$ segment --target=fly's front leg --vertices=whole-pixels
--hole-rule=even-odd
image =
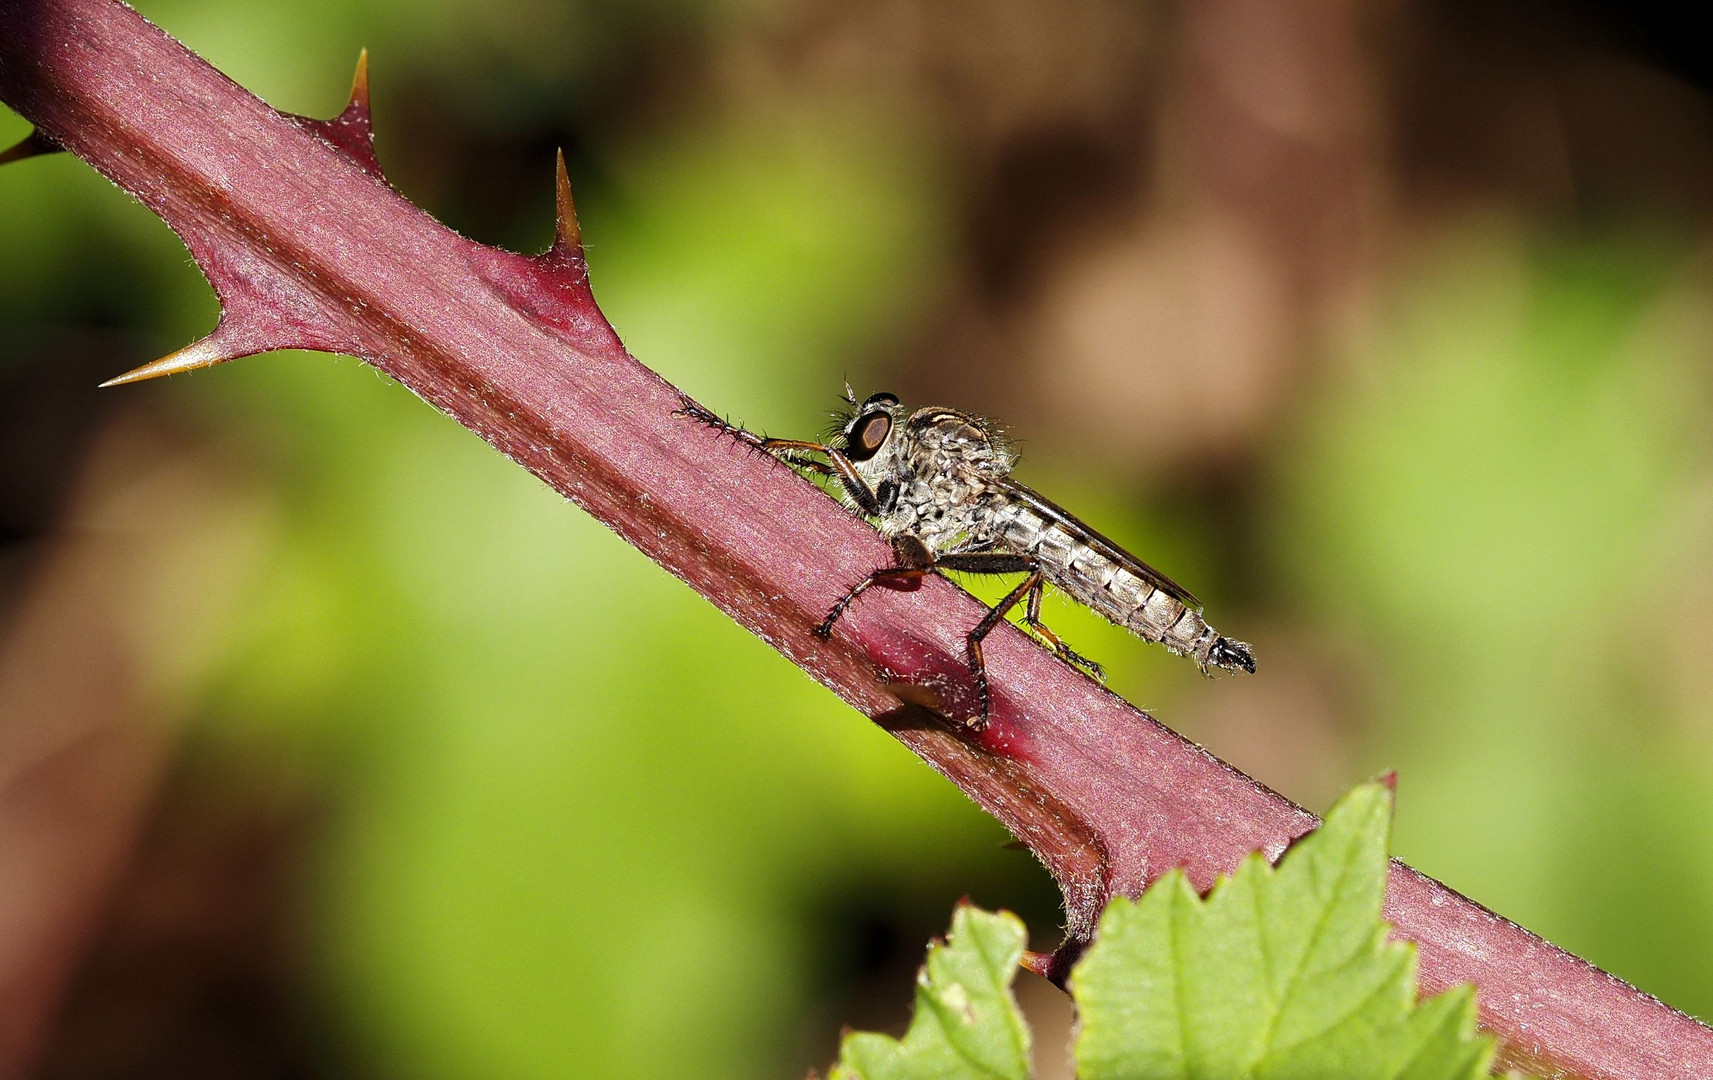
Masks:
[[[743,441],[792,465],[838,479],[841,485],[865,514],[872,517],[881,516],[885,509],[883,501],[859,474],[850,459],[839,449],[819,443],[808,441],[761,437],[733,428]],[[827,459],[825,463],[801,455],[820,454]]]
[[[1025,610],[1024,623],[1046,641],[1063,660],[1104,683],[1104,671],[1101,665],[1075,652],[1039,619],[1045,584],[1044,580],[1037,583],[1035,588],[1029,592]]]
[[[749,431],[712,412],[692,399],[686,394],[680,394],[680,407],[675,411],[675,415],[681,415],[713,428],[720,433],[728,435],[739,442],[756,449],[765,449],[766,438]]]
[[[865,515],[879,518],[888,508],[883,505],[883,501],[860,475],[848,457],[839,449],[818,443],[795,440],[764,438],[757,444],[760,448],[793,464],[812,469],[822,474],[835,477]],[[826,463],[807,460],[796,455],[816,452],[828,458]]]
[[[681,395],[681,406],[677,413],[712,427],[746,445],[780,459],[790,465],[824,476],[835,477],[863,512],[872,517],[881,516],[889,507],[884,483],[880,496],[863,480],[846,454],[839,449],[811,441],[771,438],[753,433],[718,416],[685,395]],[[803,455],[818,454],[826,457],[825,463]]]
[[[892,539],[895,566],[877,570],[858,583],[836,602],[823,622],[816,628],[815,633],[822,638],[830,637],[833,626],[855,600],[870,587],[877,584],[920,582],[921,578],[935,569],[935,556],[919,538],[908,534],[902,534]]]

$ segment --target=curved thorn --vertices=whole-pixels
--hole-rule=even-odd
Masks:
[[[577,219],[562,147],[557,151],[556,172],[556,234],[555,247],[564,250],[571,250],[581,246],[580,227]]]
[[[191,345],[99,384],[101,389],[217,365],[233,357],[215,341],[214,334]]]
[[[48,139],[37,130],[33,130],[17,143],[0,153],[0,165],[42,155],[61,152],[63,148]]]
[[[310,128],[331,141],[348,158],[365,171],[382,180],[387,179],[375,153],[371,114],[367,48],[360,50],[348,103],[339,114],[329,119],[299,118]]]

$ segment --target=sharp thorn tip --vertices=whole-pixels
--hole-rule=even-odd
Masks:
[[[356,66],[350,97],[350,103],[361,105],[365,110],[369,104],[369,88],[368,55],[366,47],[362,47],[360,51]]]
[[[212,366],[232,358],[216,345],[211,336],[169,355],[140,366],[99,384],[99,388],[108,388]]]
[[[580,228],[575,210],[563,149],[556,152],[556,173],[555,182],[556,204],[556,246],[567,248],[581,246]]]

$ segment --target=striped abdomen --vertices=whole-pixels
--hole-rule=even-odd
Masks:
[[[1174,652],[1192,657],[1202,665],[1253,672],[1254,663],[1247,645],[1222,637],[1205,622],[1197,609],[1188,605],[1154,581],[1163,581],[1155,571],[1099,536],[1025,503],[1001,495],[993,511],[991,538],[1014,551],[1035,556],[1047,581],[1075,600],[1147,641],[1161,643]]]

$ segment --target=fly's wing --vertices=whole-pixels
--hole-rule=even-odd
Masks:
[[[1201,603],[1193,594],[1057,505],[1030,488],[1008,477],[997,483],[1009,496],[1049,520],[1061,525],[1072,535],[1154,587],[1166,593],[1187,606],[1201,609]]]

